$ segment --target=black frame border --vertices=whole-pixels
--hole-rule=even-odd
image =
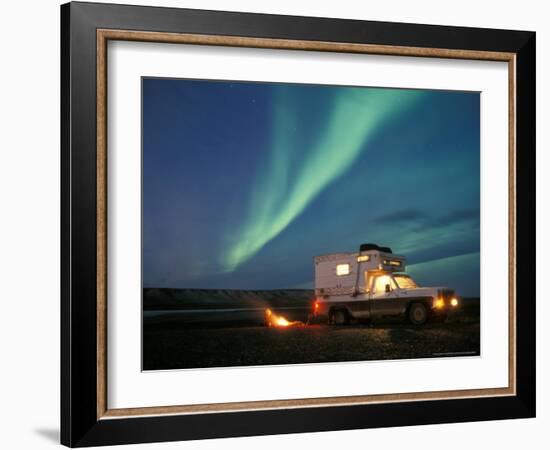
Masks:
[[[73,447],[306,432],[534,417],[536,409],[535,348],[535,129],[535,32],[273,15],[73,2],[61,5],[61,444]],[[455,399],[270,410],[105,419],[97,419],[97,318],[96,135],[96,29],[114,29],[368,44],[504,52],[516,53],[516,261],[531,261],[516,266],[516,396]]]

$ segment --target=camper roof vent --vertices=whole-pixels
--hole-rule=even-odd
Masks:
[[[372,243],[364,243],[360,245],[360,252],[372,250],[377,250],[386,253],[392,253],[392,252],[391,248],[387,247],[382,247]]]

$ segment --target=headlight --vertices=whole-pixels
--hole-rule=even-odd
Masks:
[[[456,298],[452,298],[450,303],[451,303],[452,306],[455,307],[458,305],[458,300]]]
[[[434,300],[433,305],[436,308],[443,308],[445,305],[445,303],[443,299],[441,298],[439,298]]]

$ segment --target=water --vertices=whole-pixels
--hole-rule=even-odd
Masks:
[[[198,314],[232,313],[251,312],[259,312],[264,313],[266,308],[233,308],[215,309],[212,308],[208,309],[197,309],[175,310],[147,310],[142,312],[145,318],[153,317],[157,317],[163,315],[175,315]],[[300,307],[285,307],[281,308],[274,308],[273,310],[281,311],[294,310],[303,310],[308,308]]]

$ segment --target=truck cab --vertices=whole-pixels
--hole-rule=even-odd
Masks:
[[[337,253],[315,257],[315,290],[316,298],[313,309],[314,319],[326,319],[330,324],[343,325],[353,320],[369,321],[373,319],[385,317],[403,317],[415,325],[421,325],[431,320],[444,320],[449,312],[459,307],[459,300],[453,289],[445,287],[420,287],[405,271],[405,257],[393,254],[390,248],[371,244],[362,244],[358,253]]]

